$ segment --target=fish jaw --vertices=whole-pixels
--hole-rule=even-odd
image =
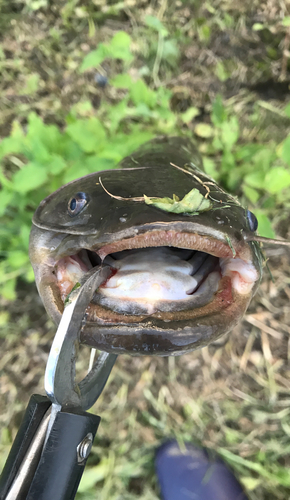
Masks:
[[[69,291],[88,269],[87,264],[83,259],[82,248],[90,248],[98,257],[100,262],[108,260],[112,270],[110,278],[97,292],[95,300],[88,306],[86,313],[87,321],[81,333],[81,342],[108,352],[141,355],[153,354],[158,355],[181,354],[206,345],[233,328],[241,319],[258,285],[260,273],[250,244],[246,244],[241,240],[232,240],[233,248],[229,246],[223,234],[205,229],[198,232],[189,225],[182,231],[180,223],[174,225],[155,225],[155,229],[134,228],[130,237],[121,233],[108,237],[107,241],[97,242],[95,236],[85,241],[82,236],[76,245],[75,237],[71,242],[68,235],[44,231],[34,226],[31,234],[30,255],[35,272],[37,285],[48,312],[57,324],[60,320],[65,298]],[[207,301],[206,292],[201,294],[201,303],[196,302],[196,297],[190,295],[194,279],[188,271],[191,264],[182,258],[177,266],[179,277],[178,286],[186,284],[181,296],[174,300],[174,274],[174,252],[180,251],[194,251],[198,257],[200,253],[207,253],[218,260],[218,266],[210,272],[198,290],[208,282],[209,297]],[[155,263],[146,294],[139,285],[148,270],[146,266],[146,251],[149,255],[147,265],[149,269],[155,252]],[[129,277],[128,266],[138,251],[141,256],[136,259],[136,278]],[[114,298],[116,281],[121,279],[127,276],[120,289],[121,293]],[[170,294],[160,300],[160,290],[162,286]],[[133,285],[133,304],[128,289]],[[122,255],[119,260],[109,261],[118,254]],[[162,257],[163,250],[167,248],[167,259]],[[160,266],[161,278],[155,277]],[[162,266],[168,267],[169,271],[162,271]],[[127,251],[127,258],[122,256]],[[154,300],[154,289],[157,295]]]

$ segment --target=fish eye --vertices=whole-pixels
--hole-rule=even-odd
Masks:
[[[82,192],[78,192],[80,193],[76,193],[73,197],[71,197],[68,203],[68,212],[70,216],[75,216],[79,214],[84,208],[87,204],[88,203],[88,199],[86,194]]]
[[[250,231],[254,232],[257,230],[258,226],[258,221],[256,217],[251,211],[247,210],[246,213],[246,215]]]

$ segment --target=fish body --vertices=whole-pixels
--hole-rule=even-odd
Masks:
[[[254,232],[256,228],[249,212],[233,197],[220,188],[203,170],[202,161],[195,147],[189,140],[176,137],[166,138],[162,137],[147,143],[122,161],[117,169],[94,173],[73,181],[62,187],[42,201],[34,215],[30,241],[30,256],[39,292],[47,311],[56,323],[60,321],[66,298],[72,289],[90,269],[103,265],[111,266],[111,276],[96,292],[86,312],[86,322],[81,333],[81,342],[104,351],[118,353],[167,355],[181,354],[208,344],[231,329],[239,322],[259,284],[262,273],[262,255],[259,245],[253,241],[246,241],[246,236]]]

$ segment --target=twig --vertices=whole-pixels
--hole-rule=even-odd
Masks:
[[[207,192],[205,196],[205,198],[209,198],[208,197],[210,193],[210,189],[201,179],[191,172],[180,167],[170,162],[170,165],[182,171],[187,174],[191,175],[193,177],[205,188]]]
[[[99,182],[102,187],[107,194],[111,197],[118,200],[125,201],[129,201],[144,202],[144,196],[140,197],[135,197],[127,198],[115,195],[114,195],[108,191],[105,187],[102,182],[101,177],[99,177]]]

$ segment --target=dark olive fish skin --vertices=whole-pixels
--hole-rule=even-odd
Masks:
[[[232,277],[222,276],[219,289],[209,303],[199,308],[163,312],[158,310],[147,314],[125,314],[92,305],[87,310],[87,322],[81,334],[81,341],[104,351],[137,355],[155,354],[160,355],[180,354],[206,345],[233,328],[242,317],[261,279],[262,257],[259,245],[255,242],[245,242],[245,236],[255,229],[255,222],[237,200],[225,192],[203,172],[202,161],[195,148],[188,139],[174,138],[159,138],[149,142],[121,162],[119,169],[94,173],[67,184],[44,200],[35,212],[30,241],[30,257],[34,270],[38,289],[48,313],[58,324],[63,310],[63,302],[56,277],[57,263],[68,256],[78,254],[83,248],[95,253],[102,259],[109,255],[128,249],[161,247],[193,249],[217,256],[221,261],[233,259],[233,266],[239,260],[244,263],[251,275],[251,285],[240,293],[239,286],[235,286]],[[209,197],[212,203],[211,209],[194,215],[170,213],[144,203],[116,198],[139,198],[143,196],[172,198],[174,193],[181,199],[194,187],[205,197]]]

